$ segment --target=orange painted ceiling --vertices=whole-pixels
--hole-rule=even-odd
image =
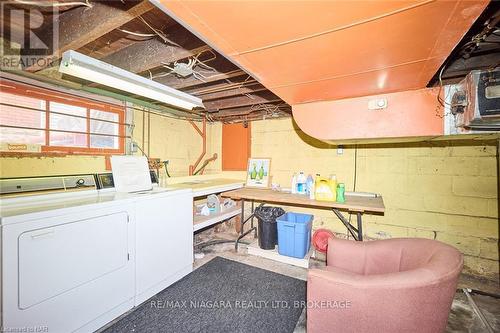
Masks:
[[[490,1],[475,0],[331,1],[185,1],[154,0],[162,4],[166,12],[254,76],[265,86],[291,105],[314,101],[339,99],[423,88]]]

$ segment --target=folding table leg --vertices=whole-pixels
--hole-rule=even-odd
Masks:
[[[241,228],[239,237],[236,239],[235,244],[235,250],[237,253],[238,249],[238,245],[240,240],[247,235],[252,232],[252,231],[256,233],[256,229],[257,229],[255,226],[251,225],[251,228],[245,232],[244,231],[244,226],[249,220],[253,219],[254,215],[254,211],[252,211],[251,215],[245,219],[244,218],[244,202],[242,202],[242,210],[241,217],[242,221],[241,224]],[[260,207],[264,205],[264,203],[262,203],[257,207]]]
[[[255,213],[254,204],[254,200],[252,200],[251,203],[251,210],[252,214],[251,221],[251,226],[254,230],[255,229],[254,234],[254,238],[257,238],[258,234],[257,236],[257,229],[258,228],[254,228],[254,211]]]
[[[360,215],[358,215],[358,226],[359,230],[349,223],[340,212],[340,211],[334,208],[332,210],[342,223],[345,225],[349,232],[356,241],[362,241],[362,232],[360,227],[362,223]]]
[[[359,212],[357,212],[357,225],[358,239],[356,240],[363,241],[362,221],[362,214]]]

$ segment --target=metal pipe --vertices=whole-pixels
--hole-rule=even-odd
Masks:
[[[201,174],[203,175],[204,170],[208,165],[211,162],[215,161],[218,157],[217,153],[214,153],[213,156],[205,160],[203,164],[199,169],[194,172],[194,175]]]
[[[204,118],[202,123],[203,125],[203,130],[201,131],[197,125],[191,120],[189,120],[189,122],[195,129],[202,138],[203,141],[202,146],[202,152],[194,164],[189,166],[189,174],[190,176],[194,175],[194,172],[199,164],[202,160],[206,153],[206,119]]]
[[[150,154],[151,138],[151,125],[150,121],[151,119],[151,115],[149,112],[148,114],[148,157],[152,155]]]

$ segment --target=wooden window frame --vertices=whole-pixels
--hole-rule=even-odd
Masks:
[[[93,101],[73,95],[18,83],[7,81],[3,81],[0,86],[2,92],[38,99],[45,101],[45,145],[42,145],[41,152],[49,155],[53,153],[77,154],[82,155],[117,155],[125,153],[125,118],[126,108],[103,102]],[[87,112],[86,125],[87,147],[50,146],[50,134],[52,130],[50,128],[50,102],[62,103],[63,104],[86,108]],[[118,114],[118,142],[119,146],[117,149],[101,148],[91,148],[90,113],[91,109]]]

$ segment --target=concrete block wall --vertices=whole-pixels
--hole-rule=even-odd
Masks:
[[[498,235],[497,150],[495,142],[472,142],[447,142],[365,145],[360,145],[357,150],[357,168],[356,191],[378,192],[383,196],[387,212],[382,216],[364,215],[365,236],[370,238],[419,237],[436,239],[457,247],[465,256],[465,272],[498,281]],[[343,155],[338,155],[336,146],[326,144],[307,136],[294,124],[292,119],[258,121],[252,123],[252,157],[272,157],[271,172],[274,183],[279,183],[283,187],[290,187],[293,172],[303,171],[307,174],[319,173],[323,175],[335,174],[339,182],[345,182],[347,190],[353,190],[355,158],[356,150],[351,146],[344,148]],[[315,215],[314,228],[328,228],[338,233],[346,234],[346,229],[330,211],[289,208],[298,211],[310,212]]]
[[[49,175],[53,176],[67,174],[96,173],[105,171],[105,158],[102,156],[65,156],[61,157],[4,157],[0,158],[0,178],[39,176]]]
[[[146,153],[150,152],[150,157],[165,160],[169,160],[169,172],[171,176],[175,177],[188,175],[189,165],[194,164],[202,151],[202,138],[196,131],[188,121],[159,116],[152,113],[150,123],[150,135],[151,143],[149,146],[148,137],[148,118],[146,113],[144,131],[145,143],[142,142],[143,124],[143,113],[140,111],[134,111],[134,121],[135,127],[133,133],[133,140],[139,144]],[[222,125],[219,123],[207,123],[207,152],[203,160],[212,156],[214,153],[218,153],[218,158],[215,162],[211,162],[206,169],[204,173],[212,173],[221,171],[221,153],[222,141],[221,137]],[[202,122],[194,122],[201,130]]]

